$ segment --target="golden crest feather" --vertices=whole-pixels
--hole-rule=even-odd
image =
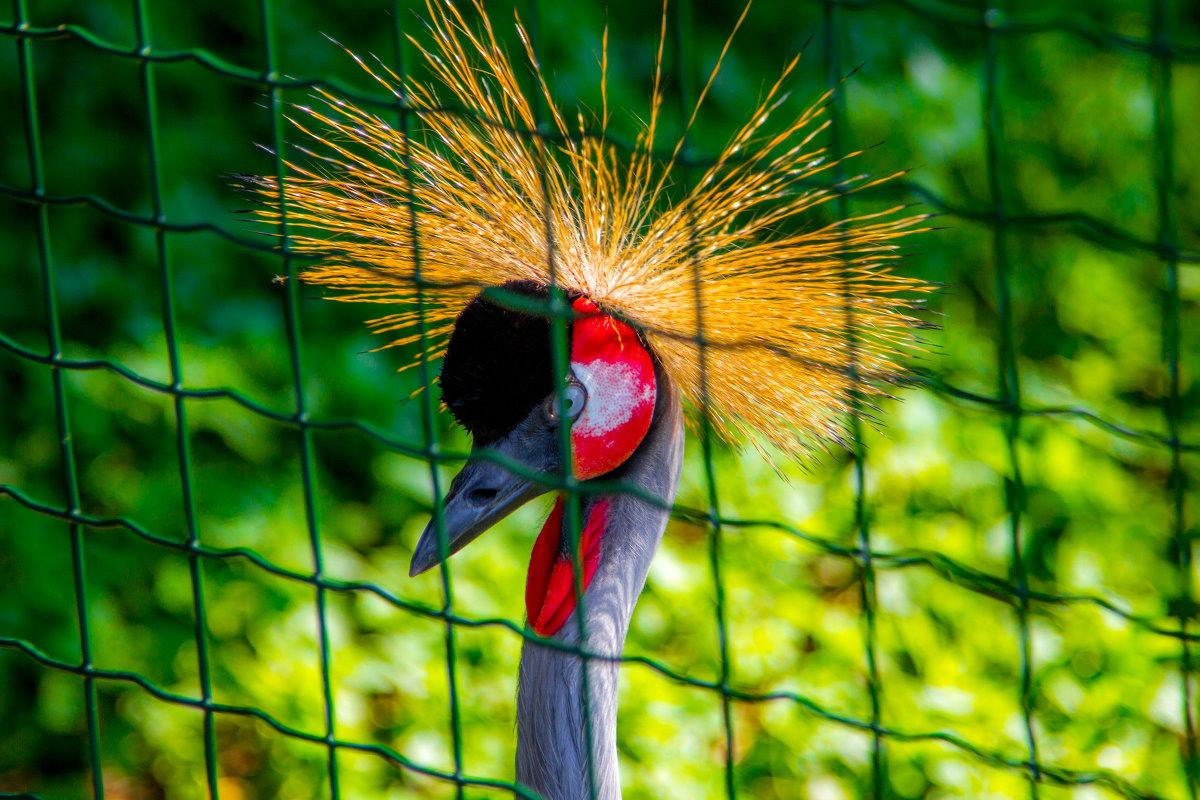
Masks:
[[[603,136],[608,124],[606,29],[601,60],[602,109],[598,136],[580,114],[573,128],[549,92],[520,19],[516,24],[557,137],[537,135],[537,118],[479,0],[472,0],[476,29],[449,0],[427,0],[432,46],[413,41],[434,80],[402,80],[384,66],[357,62],[419,118],[421,130],[407,135],[377,116],[323,91],[324,109],[302,107],[291,123],[323,148],[309,164],[290,162],[282,186],[273,178],[252,179],[265,204],[256,214],[272,222],[287,218],[290,248],[322,257],[301,279],[336,289],[339,300],[408,304],[409,309],[370,321],[374,331],[398,334],[393,344],[417,343],[415,301],[419,266],[429,358],[440,356],[458,313],[482,288],[521,279],[551,284],[551,260],[557,285],[581,292],[639,329],[662,366],[695,408],[707,404],[714,428],[726,437],[754,434],[792,456],[802,456],[830,441],[839,441],[854,398],[878,395],[902,376],[901,355],[916,349],[914,308],[931,285],[893,273],[898,237],[923,230],[927,216],[899,216],[902,206],[793,233],[794,219],[839,195],[897,177],[854,179],[836,187],[812,186],[808,181],[838,163],[812,141],[826,126],[827,93],[776,133],[762,133],[769,117],[784,101],[783,85],[800,58],[788,62],[751,117],[681,198],[670,198],[670,178],[684,139],[666,159],[652,153],[662,99],[661,69],[666,15],[664,6],[650,116],[630,153]],[[719,68],[719,60],[686,126],[690,128]],[[700,323],[705,344],[701,387]]]

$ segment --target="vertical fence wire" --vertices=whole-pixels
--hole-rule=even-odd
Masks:
[[[183,370],[178,347],[172,271],[169,261],[165,227],[160,224],[166,221],[161,179],[157,89],[155,79],[155,65],[147,58],[138,62],[146,127],[146,146],[149,162],[153,211],[156,223],[154,230],[155,249],[160,280],[162,326],[167,350],[173,399],[176,454],[178,464],[184,522],[187,534],[188,560],[193,606],[193,636],[196,648],[199,687],[203,709],[203,740],[206,788],[210,800],[218,799],[218,779],[214,713],[211,707],[212,696],[205,602],[203,592],[203,570],[198,550],[199,539],[194,500],[189,432],[185,402]],[[151,37],[144,0],[133,0],[133,9],[138,51],[151,52]]]
[[[719,680],[717,685],[721,696],[722,732],[724,739],[724,786],[727,800],[735,800],[737,793],[735,765],[736,759],[734,722],[731,693],[732,657],[729,646],[729,627],[724,580],[722,576],[723,532],[718,483],[713,461],[713,433],[710,390],[708,379],[708,347],[700,262],[697,256],[695,218],[689,199],[685,210],[688,230],[687,256],[692,270],[694,312],[696,316],[696,345],[698,354],[699,412],[699,434],[704,475],[709,567],[714,586],[714,618],[717,635]],[[686,126],[697,98],[692,84],[695,66],[690,54],[693,6],[690,0],[680,0],[673,5],[674,51],[678,106],[681,125]],[[693,182],[690,168],[685,164],[682,170],[684,191],[690,190]],[[679,152],[687,154],[686,128],[682,134],[685,141]]]
[[[1020,700],[1028,757],[1027,765],[1031,800],[1038,800],[1042,773],[1034,727],[1031,640],[1029,626],[1030,591],[1022,546],[1022,519],[1025,501],[1025,489],[1019,450],[1022,411],[1011,292],[1011,277],[1007,249],[1007,223],[1002,182],[1001,122],[999,96],[999,60],[997,35],[993,29],[1005,16],[997,0],[982,0],[984,51],[983,123],[985,135],[987,173],[991,204],[992,252],[1000,331],[998,354],[999,397],[1004,413],[1004,435],[1010,476],[1005,479],[1004,492],[1009,520],[1010,546],[1010,570],[1016,583],[1019,638]]]
[[[1172,203],[1175,179],[1174,160],[1174,118],[1172,98],[1172,69],[1167,15],[1169,10],[1167,0],[1149,0],[1152,35],[1151,81],[1154,103],[1154,173],[1161,259],[1165,268],[1163,315],[1163,354],[1168,374],[1164,413],[1171,450],[1168,484],[1171,505],[1170,518],[1172,548],[1176,550],[1179,583],[1176,614],[1181,632],[1187,633],[1195,613],[1192,591],[1192,542],[1185,523],[1185,496],[1188,479],[1184,470],[1180,441],[1183,412],[1180,369],[1181,347],[1181,303],[1174,209]],[[1187,787],[1191,800],[1196,800],[1198,793],[1198,771],[1197,738],[1192,683],[1193,668],[1191,646],[1186,638],[1180,638],[1181,709],[1185,734],[1182,750]]]
[[[421,383],[421,421],[422,451],[428,465],[433,505],[432,518],[438,542],[442,599],[441,612],[444,618],[444,647],[446,662],[450,731],[452,743],[453,775],[456,800],[462,800],[464,791],[461,717],[458,690],[456,633],[453,618],[453,592],[441,481],[439,470],[441,452],[432,397],[432,372],[429,362],[429,339],[426,310],[425,282],[422,271],[422,253],[416,203],[412,154],[409,146],[411,125],[410,112],[402,97],[397,97],[398,105],[396,113],[405,144],[402,156],[405,185],[404,192],[410,220],[409,231],[413,261],[413,275],[418,333],[418,372]],[[401,19],[400,2],[393,0],[393,28],[396,74],[401,78],[401,87],[406,74],[405,52],[405,32]]]
[[[286,166],[284,152],[286,146],[283,89],[278,83],[281,76],[277,69],[275,37],[275,12],[272,0],[259,0],[265,72],[264,79],[269,85],[269,98],[272,127],[274,170],[279,192],[278,196],[280,257],[284,275],[284,310],[290,362],[300,460],[306,526],[313,567],[311,578],[315,586],[319,654],[329,789],[332,800],[340,799],[340,784],[336,743],[336,719],[331,676],[331,658],[327,615],[323,557],[315,500],[312,437],[305,389],[300,340],[299,289],[294,259],[287,253],[290,241],[285,186]]]
[[[541,86],[540,45],[541,8],[538,0],[528,0],[525,23],[529,41],[529,55],[532,60],[531,93],[535,130],[524,134],[531,137],[537,160],[541,209],[549,285],[544,309],[549,321],[555,414],[563,422],[555,427],[560,462],[557,477],[561,485],[559,498],[563,503],[562,531],[567,535],[576,608],[571,615],[577,626],[578,645],[574,649],[580,659],[580,684],[585,777],[589,800],[597,800],[598,790],[595,757],[595,728],[592,712],[590,661],[594,656],[588,640],[587,604],[584,582],[582,498],[579,481],[572,472],[572,444],[566,393],[571,360],[570,324],[573,312],[560,279],[552,200],[547,172],[551,154]],[[526,643],[534,639],[530,622],[522,633]]]
[[[866,455],[862,435],[862,396],[858,389],[858,346],[854,312],[848,287],[845,308],[851,377],[851,409],[848,420],[854,481],[854,521],[857,559],[861,572],[859,584],[868,690],[871,713],[871,795],[874,800],[882,800],[887,790],[886,752],[881,726],[882,685],[877,665],[877,600],[875,567],[871,549],[870,524],[867,506]],[[846,149],[842,134],[846,104],[846,82],[841,58],[842,24],[838,5],[831,0],[824,0],[822,7],[826,81],[827,90],[831,92],[829,117],[830,121],[829,150],[835,165],[832,178],[835,185],[842,187],[845,176],[841,161]],[[850,215],[850,199],[845,191],[839,190],[835,202],[837,219],[848,219]],[[845,261],[845,252],[837,254]]]
[[[71,553],[75,606],[83,677],[88,750],[93,798],[103,800],[105,793],[99,744],[99,720],[95,679],[90,670],[94,669],[89,621],[83,533],[81,524],[71,519],[67,524]],[[17,40],[18,67],[22,93],[30,186],[33,196],[40,198],[46,194],[36,89],[36,76],[32,42],[20,36]],[[49,358],[62,358],[61,339],[54,265],[52,255],[48,204],[38,203],[35,210],[42,299]],[[51,370],[62,479],[68,516],[81,512],[80,496],[64,373],[58,365],[52,365]],[[13,0],[14,23],[18,27],[29,24],[25,0]]]

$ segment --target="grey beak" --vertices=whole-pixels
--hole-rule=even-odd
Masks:
[[[544,487],[520,477],[506,468],[490,461],[476,461],[468,463],[454,479],[444,502],[445,556],[451,555],[464,547],[497,522],[522,505],[545,491]],[[410,576],[415,576],[442,562],[442,555],[435,514],[425,529],[415,549],[410,568]]]
[[[472,457],[453,480],[443,503],[444,548],[439,536],[436,516],[429,522],[417,544],[410,566],[410,576],[421,574],[464,547],[486,530],[523,504],[547,491],[546,484],[524,478],[493,460],[478,457],[481,448],[472,450]],[[559,468],[557,432],[538,405],[507,435],[486,445],[485,449],[522,465],[533,475],[554,474]]]

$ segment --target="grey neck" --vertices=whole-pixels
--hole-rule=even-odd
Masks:
[[[601,543],[601,560],[584,597],[587,642],[581,648],[605,658],[587,660],[588,712],[592,740],[590,766],[585,743],[588,728],[583,701],[582,659],[574,653],[526,642],[521,655],[517,709],[518,741],[516,759],[516,781],[549,800],[619,800],[621,795],[616,748],[617,695],[619,662],[633,609],[644,586],[650,563],[659,545],[678,486],[683,454],[683,425],[678,393],[659,370],[655,421],[638,451],[616,472],[604,477],[628,482],[662,501],[654,504],[632,494],[611,494],[608,521]],[[580,645],[578,618],[574,614],[553,638],[568,645]],[[584,519],[590,504],[599,498],[583,498]]]

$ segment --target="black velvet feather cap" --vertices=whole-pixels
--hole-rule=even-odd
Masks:
[[[482,293],[472,300],[458,316],[448,344],[439,379],[443,401],[458,422],[472,434],[476,446],[485,445],[505,436],[540,402],[552,392],[554,387],[550,321],[547,316],[508,307]],[[548,297],[548,287],[532,281],[510,281],[499,287],[507,292],[545,301]]]

